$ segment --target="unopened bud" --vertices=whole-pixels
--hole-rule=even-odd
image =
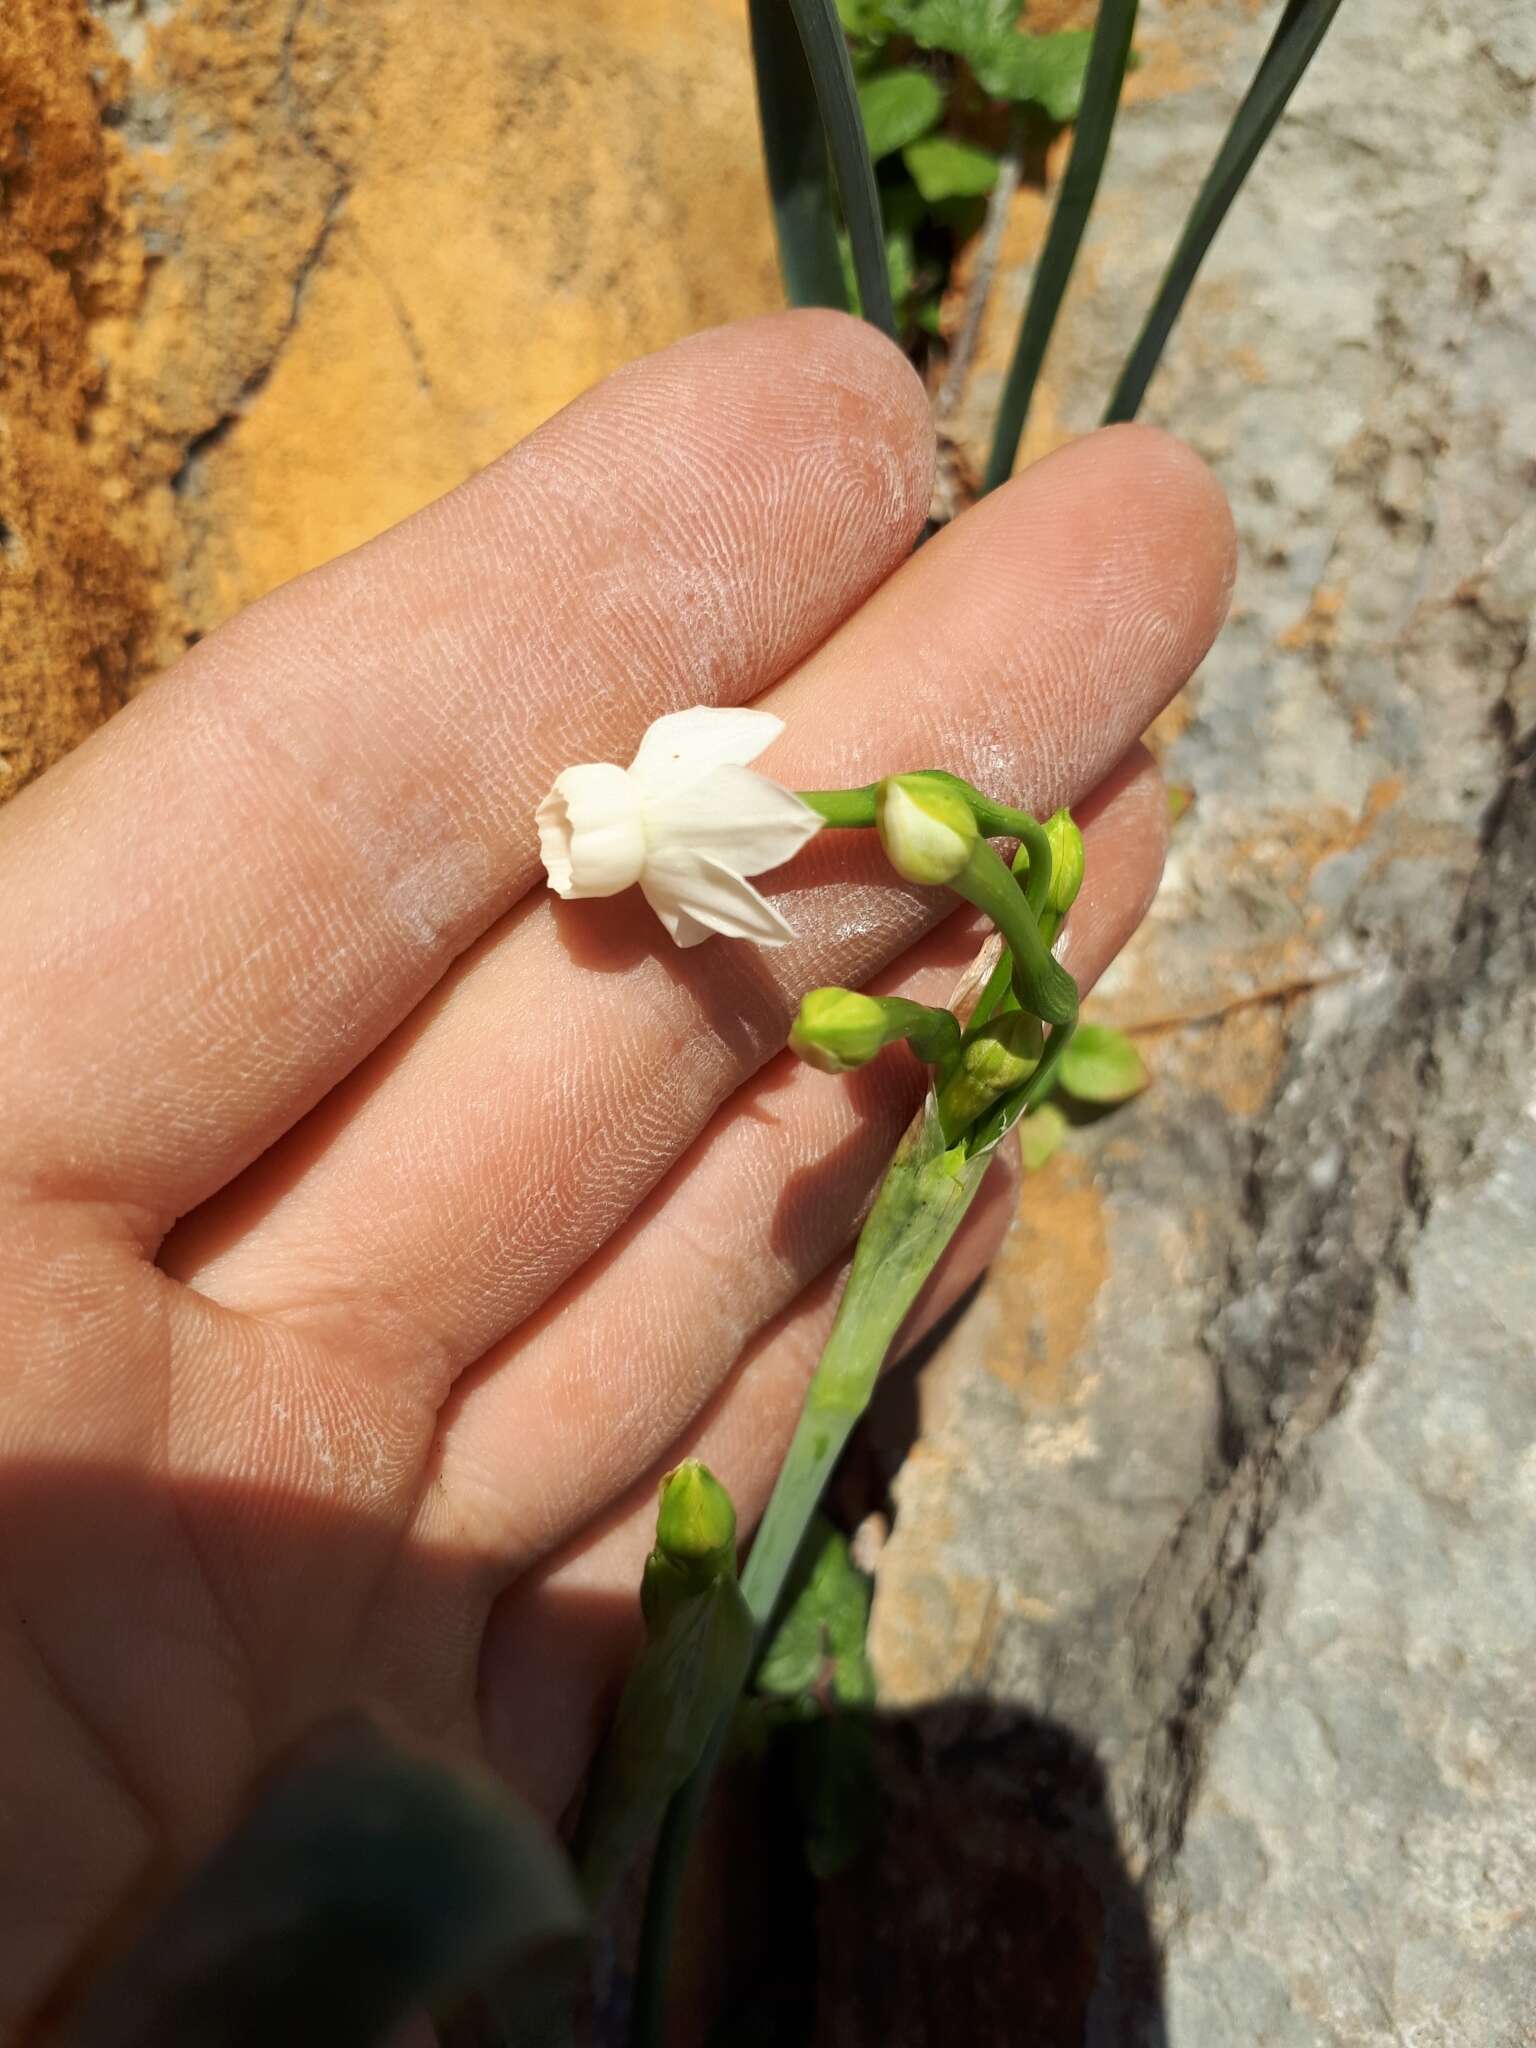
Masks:
[[[998,1101],[1032,1077],[1043,1054],[1044,1038],[1040,1020],[1028,1012],[1013,1009],[993,1019],[964,1044],[958,1068],[939,1094],[938,1109],[946,1135],[953,1141]]]
[[[975,816],[963,796],[922,774],[886,778],[877,791],[877,820],[882,844],[892,865],[904,879],[923,885],[949,884],[966,870],[980,835]]]
[[[734,1546],[736,1526],[735,1510],[726,1490],[703,1463],[693,1458],[682,1462],[667,1475],[661,1485],[656,1534],[657,1548],[684,1563],[712,1560]]]
[[[808,992],[803,998],[789,1036],[789,1047],[801,1060],[825,1073],[843,1073],[862,1066],[877,1057],[891,1036],[884,1006],[876,999],[841,987],[823,987]]]
[[[665,1476],[661,1484],[655,1546],[647,1560],[641,1583],[641,1610],[652,1634],[659,1630],[679,1604],[700,1597],[723,1570],[735,1571],[736,1515],[728,1492],[699,1460],[686,1460]]]
[[[1071,908],[1081,888],[1085,870],[1085,851],[1082,835],[1069,810],[1064,808],[1057,811],[1044,825],[1051,852],[1051,880],[1045,908],[1059,919]]]

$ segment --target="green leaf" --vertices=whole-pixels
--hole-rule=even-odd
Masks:
[[[923,1284],[965,1216],[985,1177],[989,1159],[945,1144],[937,1113],[929,1113],[901,1139],[864,1225],[828,1343],[807,1390],[799,1422],[742,1574],[742,1592],[760,1629],[770,1626],[819,1498],[874,1390],[880,1366]],[[730,1729],[724,1714],[697,1768],[669,1806],[653,1861],[636,1966],[631,2041],[639,2048],[658,2048],[667,2037],[664,1987],[687,1853]]]
[[[886,243],[888,275],[893,302],[899,308],[904,306],[912,290],[916,273],[916,258],[912,236],[907,231],[887,232]]]
[[[970,60],[977,48],[987,48],[1016,31],[1019,9],[1014,0],[886,0],[884,11],[895,30],[907,36],[922,47],[942,49]]]
[[[792,306],[826,306],[845,311],[854,301],[840,256],[831,168],[822,122],[798,30],[784,0],[750,0],[750,29],[761,133],[781,271],[786,295]]]
[[[1107,1026],[1090,1024],[1081,1026],[1062,1057],[1060,1079],[1061,1088],[1078,1100],[1092,1104],[1112,1104],[1125,1101],[1146,1087],[1149,1077],[1137,1047],[1123,1034]]]
[[[847,304],[842,294],[828,157],[847,229],[863,316],[894,338],[896,321],[890,299],[878,192],[860,115],[848,43],[833,0],[749,0],[753,60],[782,270],[792,304]]]
[[[1019,32],[1015,0],[888,0],[884,12],[891,26],[923,48],[943,50],[966,60],[983,90],[995,98],[1039,104],[1053,121],[1071,121],[1078,111],[1092,37],[1090,30],[1067,30],[1040,37]]]
[[[756,1679],[757,1691],[780,1700],[814,1699],[850,1707],[868,1706],[874,1699],[874,1680],[865,1649],[871,1596],[870,1582],[853,1563],[846,1538],[819,1514],[813,1520],[795,1566],[784,1611],[760,1662]]]
[[[995,154],[947,135],[932,135],[908,146],[903,152],[903,160],[923,198],[931,204],[955,197],[977,196],[987,193],[995,182],[1000,162]]]
[[[850,36],[870,41],[884,41],[892,32],[892,24],[888,10],[881,0],[837,0],[838,15],[845,32]]]
[[[1057,1151],[1064,1139],[1068,1128],[1066,1119],[1057,1104],[1045,1102],[1022,1119],[1018,1126],[1020,1154],[1026,1171],[1036,1171],[1043,1167]]]
[[[858,89],[859,104],[872,159],[877,162],[928,133],[940,116],[944,103],[943,91],[928,73],[912,66],[883,70],[864,82]]]
[[[984,90],[995,97],[1040,106],[1051,120],[1061,123],[1073,121],[1079,112],[1092,37],[1092,30],[1065,30],[1045,37],[1012,32],[976,49],[971,56],[972,69]]]
[[[728,1711],[745,1681],[754,1631],[735,1577],[721,1577],[703,1594],[674,1610],[661,1634],[648,1640],[630,1675],[596,1763],[583,1808],[577,1845],[579,1867],[589,1898],[602,1898],[658,1820],[666,1805],[697,1764],[721,1715]]]

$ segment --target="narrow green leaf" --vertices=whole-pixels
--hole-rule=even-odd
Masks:
[[[749,0],[750,29],[762,138],[781,269],[787,298],[793,306],[827,306],[846,311],[851,302],[838,245],[835,202],[825,136],[801,39],[785,0]]]
[[[718,1579],[706,1592],[682,1607],[661,1635],[647,1642],[631,1674],[596,1764],[584,1806],[577,1849],[583,1883],[591,1899],[601,1899],[660,1818],[668,1802],[698,1762],[720,1716],[734,1703],[746,1678],[752,1647],[752,1624],[735,1577]]]
[[[916,274],[915,248],[911,232],[905,229],[892,229],[886,235],[887,274],[893,305],[899,317],[913,288]],[[845,232],[839,231],[838,244],[849,301],[857,306],[859,297],[850,242]]]
[[[1175,251],[1105,412],[1106,424],[1134,419],[1200,266],[1231,205],[1322,40],[1341,0],[1287,0],[1281,19],[1192,208]]]
[[[1020,1155],[1026,1171],[1038,1171],[1053,1157],[1062,1144],[1068,1128],[1065,1116],[1054,1102],[1045,1102],[1019,1121],[1018,1127]]]
[[[1136,15],[1136,0],[1102,0],[1089,54],[1079,116],[1070,156],[1036,272],[1004,390],[983,485],[985,492],[995,488],[1011,476],[1032,395],[1074,264],[1105,163],[1128,58]]]
[[[977,197],[989,192],[998,175],[999,160],[995,154],[948,135],[930,135],[903,149],[903,161],[923,199],[931,204],[958,197]]]
[[[879,72],[858,86],[858,97],[871,157],[877,162],[928,133],[937,121],[944,107],[944,92],[928,73],[914,67],[900,67]]]
[[[806,68],[826,135],[844,222],[850,240],[861,315],[893,338],[896,332],[879,198],[859,107],[847,43],[834,0],[751,0],[753,10],[790,7],[803,48]]]
[[[1143,1090],[1150,1079],[1137,1047],[1123,1034],[1105,1025],[1081,1025],[1061,1062],[1060,1085],[1068,1094],[1085,1103],[1104,1105],[1122,1102]]]

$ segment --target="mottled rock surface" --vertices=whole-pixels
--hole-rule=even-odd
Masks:
[[[462,481],[615,366],[695,329],[781,303],[754,124],[744,11],[731,0],[570,0],[558,7],[437,0],[7,0],[0,8],[0,801],[68,749],[201,633],[277,584],[370,537]]]
[[[866,1875],[831,1903],[826,1947],[839,2044],[958,2040],[1281,2048],[1536,2042],[1536,1742],[1531,1721],[1536,1537],[1536,796],[1533,792],[1536,415],[1528,361],[1536,323],[1536,30],[1526,7],[1401,9],[1361,0],[1344,10],[1197,288],[1147,411],[1201,446],[1232,493],[1243,547],[1232,625],[1157,737],[1169,776],[1195,790],[1152,925],[1098,996],[1098,1011],[1138,1033],[1157,1083],[1139,1102],[1087,1128],[1026,1189],[1017,1233],[976,1310],[922,1374],[919,1431],[896,1480],[897,1522],[879,1563],[874,1638],[886,1705],[910,1720],[888,1743],[899,1873]],[[1169,231],[1269,26],[1231,7],[1145,9],[1145,73],[1176,82],[1129,109],[1110,164],[1108,201],[1048,374],[1035,448],[1091,424],[1166,254]],[[975,467],[1028,271],[1004,264],[952,430],[963,466]],[[1041,1924],[1030,1881],[997,1886],[1000,1815],[1033,1812],[1056,1921],[1043,1990],[1017,1964]],[[879,1999],[930,1927],[953,1967],[928,1999]],[[1045,209],[1026,191],[1009,231],[1027,259]],[[997,2017],[996,1986],[1012,1986],[1015,2030]]]

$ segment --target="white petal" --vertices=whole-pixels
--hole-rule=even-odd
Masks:
[[[698,924],[662,886],[654,886],[643,880],[641,884],[642,893],[676,945],[682,949],[690,948],[715,935],[705,926]]]
[[[729,766],[713,770],[702,781],[662,797],[647,797],[642,808],[649,859],[672,848],[706,853],[741,876],[759,874],[786,862],[820,830],[823,820],[793,793],[746,768]]]
[[[713,769],[728,765],[742,766],[758,757],[783,730],[783,721],[769,713],[748,708],[696,707],[656,719],[643,737],[630,768],[645,796],[661,795],[699,781]]]
[[[647,863],[642,885],[644,895],[677,943],[684,948],[698,943],[711,932],[768,946],[782,945],[795,937],[794,929],[748,881],[707,855],[674,850]]]
[[[563,898],[604,897],[621,892],[639,881],[646,853],[639,792],[625,770],[612,763],[581,764],[563,771],[536,811],[542,857],[553,889]]]

